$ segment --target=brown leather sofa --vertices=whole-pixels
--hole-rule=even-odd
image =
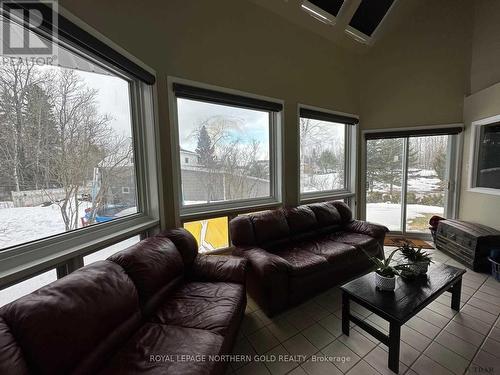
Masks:
[[[246,258],[249,262],[249,269],[247,273],[247,291],[267,315],[271,316],[312,296],[316,293],[366,272],[373,266],[361,247],[373,256],[382,256],[384,238],[388,229],[383,226],[352,219],[352,212],[344,202],[333,201],[299,206],[295,208],[274,210],[261,213],[238,216],[229,222],[232,241],[235,246],[234,254]]]
[[[199,255],[194,238],[184,229],[176,229],[143,241],[102,261],[91,264],[76,271],[67,276],[5,306],[0,309],[0,374],[222,374],[225,370],[224,362],[211,360],[208,356],[230,353],[246,307],[245,277],[246,261],[235,257]]]

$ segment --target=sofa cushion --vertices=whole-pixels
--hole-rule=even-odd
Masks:
[[[299,276],[317,272],[327,267],[328,263],[325,258],[295,246],[289,246],[274,252],[273,253],[285,260],[288,265],[288,271],[291,276]]]
[[[109,260],[116,263],[122,267],[133,281],[138,291],[142,306],[148,304],[149,300],[159,292],[163,291],[170,283],[177,284],[179,278],[183,276],[184,272],[184,266],[182,258],[176,247],[172,241],[165,237],[150,237],[130,247],[111,256]],[[163,297],[168,293],[164,292]]]
[[[308,205],[309,207],[314,213],[316,217],[319,227],[324,227],[338,225],[340,226],[342,223],[342,218],[336,208],[328,202],[322,202],[320,203],[316,203]]]
[[[303,243],[302,246],[304,249],[317,255],[324,257],[330,263],[342,262],[352,256],[356,252],[361,252],[353,246],[346,243],[332,241],[328,236],[323,238],[313,239]]]
[[[168,374],[212,374],[217,366],[216,362],[208,360],[208,355],[219,355],[224,340],[222,336],[206,330],[151,323],[145,323],[136,333],[112,358],[100,374],[118,374],[122,375],[133,374],[163,375]]]
[[[294,235],[312,230],[317,226],[317,222],[316,217],[313,211],[307,206],[298,206],[300,207],[290,208],[285,211],[285,215],[291,232]]]
[[[254,230],[256,241],[259,244],[263,244],[284,239],[288,237],[290,233],[288,224],[282,209],[279,209],[250,215]]]
[[[57,374],[70,373],[84,362],[88,373],[92,373],[92,363],[103,359],[103,354],[112,352],[137,329],[140,323],[140,313],[137,291],[132,281],[121,267],[109,261],[99,261],[78,270],[2,308],[0,314],[7,324],[26,358],[31,372],[39,374]]]
[[[244,286],[239,284],[220,282],[192,282],[184,285],[179,289],[160,306],[150,319],[151,322],[193,328],[210,331],[224,336],[228,328],[233,325],[234,319],[239,319],[240,315],[239,312],[245,307],[245,293]]]
[[[368,249],[366,248],[376,247],[378,243],[376,239],[364,234],[348,232],[341,231],[332,234],[328,236],[332,241],[339,242],[355,246],[354,247]]]

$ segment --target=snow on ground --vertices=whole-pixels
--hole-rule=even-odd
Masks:
[[[310,175],[308,174],[301,174],[301,186],[303,192],[314,192],[324,190],[330,190],[341,189],[343,188],[340,174],[336,172],[331,173],[319,174]]]
[[[58,234],[65,232],[65,226],[60,212],[60,208],[56,205],[51,205],[46,207],[39,206],[31,207],[13,207],[0,209],[0,249],[46,237]],[[79,219],[85,215],[85,209],[89,207],[90,203],[86,202],[80,202],[79,209]]]
[[[401,205],[392,203],[368,203],[366,210],[367,221],[382,224],[386,226],[391,230],[401,230]],[[443,207],[433,206],[429,206],[414,204],[409,204],[407,207],[407,220],[423,216],[427,214],[443,215]]]
[[[408,191],[417,193],[438,192],[442,192],[441,181],[437,176],[435,170],[410,170],[408,178]],[[385,193],[389,193],[390,189],[390,184],[381,182],[374,182],[373,191]],[[393,191],[397,192],[401,191],[401,186],[397,184],[393,184]]]

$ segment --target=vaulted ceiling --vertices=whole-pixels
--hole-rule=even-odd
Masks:
[[[376,48],[377,42],[396,28],[420,5],[418,0],[321,0],[249,0],[305,29],[320,35],[343,47],[362,53],[370,49]]]

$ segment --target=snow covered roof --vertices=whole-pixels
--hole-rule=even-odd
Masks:
[[[194,155],[197,155],[197,153],[193,151],[187,150],[181,147],[180,150],[181,153],[186,153]]]

